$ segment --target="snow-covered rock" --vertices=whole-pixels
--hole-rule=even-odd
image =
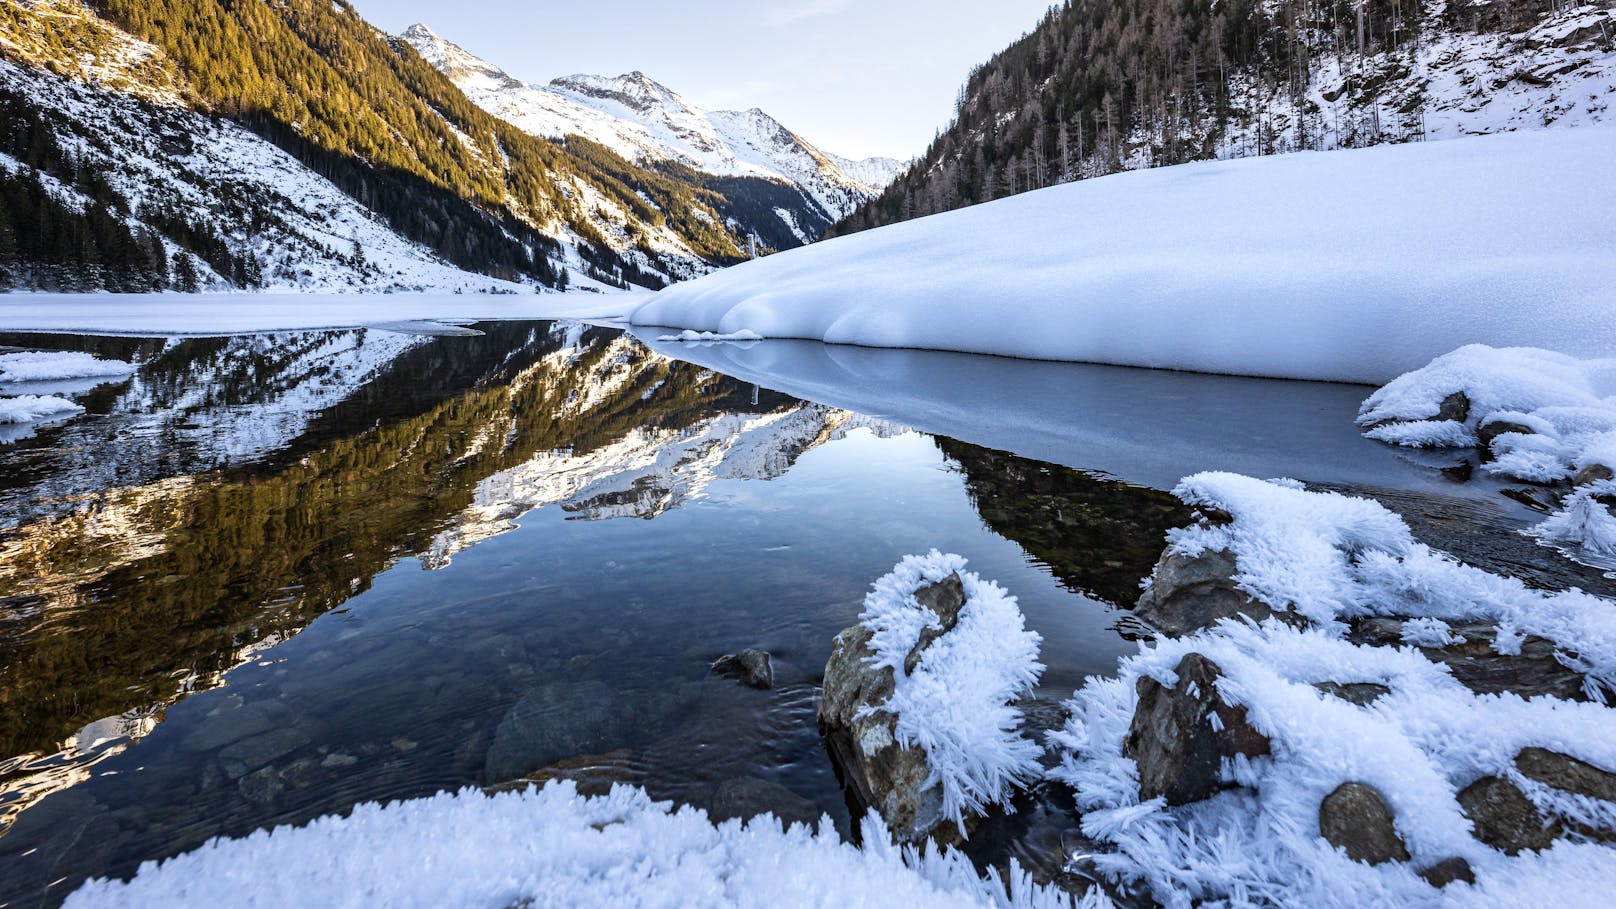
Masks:
[[[1371,439],[1414,448],[1480,448],[1484,471],[1529,483],[1569,484],[1573,487],[1559,512],[1535,530],[1546,541],[1571,545],[1597,557],[1616,557],[1616,514],[1609,508],[1616,500],[1616,367],[1616,358],[1581,359],[1546,350],[1527,348],[1496,348],[1478,344],[1465,346],[1391,381],[1365,401],[1358,421]]]
[[[902,843],[935,837],[944,842],[963,836],[989,805],[1007,804],[1013,792],[1038,776],[1040,747],[1022,734],[1023,711],[1012,703],[1030,692],[1044,668],[1037,660],[1041,637],[1027,630],[1015,600],[996,585],[964,570],[964,558],[936,553],[907,557],[877,582],[866,600],[860,623],[838,634],[826,671],[818,719],[849,787],[862,803],[879,813]]]
[[[1006,883],[993,871],[984,880],[960,852],[919,852],[894,847],[877,817],[866,821],[862,847],[842,843],[826,823],[818,834],[801,825],[785,829],[772,817],[715,824],[701,811],[653,801],[641,790],[619,786],[603,797],[582,797],[570,781],[491,796],[472,790],[386,805],[361,804],[347,817],[324,817],[302,827],[282,827],[237,840],[213,840],[196,851],[159,863],[148,863],[127,883],[97,879],[68,897],[69,909],[221,907],[283,904],[292,893],[301,907],[332,907],[364,904],[395,907],[579,906],[700,907],[986,907],[1037,909],[1074,905],[1068,894],[1034,884],[1014,865]],[[1079,904],[1096,909],[1108,903],[1097,893]]]
[[[1118,678],[1091,680],[1068,704],[1073,719],[1050,742],[1064,754],[1054,776],[1074,787],[1085,833],[1115,850],[1083,857],[1090,867],[1124,885],[1141,885],[1169,908],[1214,903],[1231,906],[1516,905],[1548,897],[1571,906],[1601,906],[1616,878],[1616,724],[1606,703],[1616,668],[1614,604],[1579,592],[1547,593],[1460,564],[1413,540],[1402,521],[1374,502],[1225,474],[1188,477],[1176,492],[1210,519],[1172,534],[1169,549],[1180,553],[1229,552],[1236,562],[1238,587],[1276,613],[1263,623],[1239,617],[1183,637],[1162,639],[1121,663]],[[1500,654],[1516,653],[1536,634],[1552,638],[1560,661],[1585,672],[1591,701],[1476,692],[1429,650],[1453,640],[1465,619],[1491,620],[1500,629],[1489,646]],[[1378,615],[1401,615],[1402,639],[1363,644],[1349,629],[1354,622]],[[1205,718],[1203,723],[1162,723],[1163,717]],[[1244,723],[1232,746],[1217,744]],[[1161,781],[1197,783],[1173,789]]]
[[[636,324],[892,347],[913,347],[1289,378],[1381,383],[1468,342],[1543,346],[1586,357],[1616,349],[1616,322],[1610,319],[1616,276],[1616,129],[1585,128],[1194,164],[1083,181],[837,239],[747,263],[656,294],[630,318]]]
[[[556,139],[575,134],[604,145],[633,162],[673,161],[714,175],[759,177],[799,187],[829,222],[836,222],[884,188],[902,171],[903,163],[880,157],[855,161],[821,151],[760,110],[708,112],[640,72],[617,76],[571,75],[555,79],[547,85],[528,84],[442,38],[420,23],[401,35],[429,63],[447,75],[479,106],[531,134]]]

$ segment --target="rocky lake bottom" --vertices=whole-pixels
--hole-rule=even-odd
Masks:
[[[624,781],[720,817],[828,818],[851,838],[855,819],[815,722],[820,687],[836,633],[857,621],[868,586],[908,553],[955,552],[1016,596],[1048,665],[1028,714],[1039,729],[1059,726],[1061,699],[1135,650],[1145,629],[1129,614],[1172,529],[1191,520],[1167,488],[1202,469],[1236,470],[1374,498],[1406,518],[1420,539],[1480,567],[1545,587],[1612,595],[1616,582],[1519,534],[1537,518],[1531,500],[1455,461],[1418,457],[1361,439],[1352,422],[1366,388],[795,343],[691,347],[577,323],[498,322],[453,335],[357,330],[164,339],[0,334],[0,347],[81,351],[137,363],[132,377],[0,390],[70,396],[85,412],[0,437],[0,906],[56,905],[86,877],[119,876],[207,841],[347,810],[359,803],[570,777],[590,792]],[[1048,879],[1080,837],[1069,793],[1040,784],[1013,815],[988,818],[967,846],[982,864],[1015,858]],[[753,687],[711,670],[714,660],[749,648],[770,654],[769,687]]]

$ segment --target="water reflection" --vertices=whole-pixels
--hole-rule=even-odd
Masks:
[[[83,392],[90,414],[0,449],[0,824],[0,903],[56,903],[86,874],[122,873],[205,840],[344,809],[357,802],[562,773],[633,782],[725,815],[764,810],[849,820],[812,720],[817,680],[833,634],[855,619],[865,588],[903,554],[935,546],[959,551],[1016,592],[1051,654],[1045,694],[1058,697],[1131,647],[1111,629],[1180,512],[1165,494],[907,429],[890,421],[794,398],[653,351],[615,331],[572,324],[493,323],[474,336],[434,337],[357,330],[170,341],[52,340],[143,362],[133,379]],[[706,674],[711,658],[750,645],[776,655],[777,689],[758,693]]]

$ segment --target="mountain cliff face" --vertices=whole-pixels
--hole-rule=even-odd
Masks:
[[[424,25],[414,25],[400,37],[485,110],[532,135],[558,140],[580,136],[642,166],[677,165],[709,177],[725,178],[731,194],[738,193],[748,181],[764,181],[796,190],[790,204],[763,208],[762,218],[774,224],[752,224],[747,216],[736,217],[734,227],[776,247],[793,246],[816,239],[822,227],[841,219],[882,190],[903,166],[885,157],[854,161],[825,153],[760,110],[707,112],[639,71],[615,77],[575,75],[558,78],[545,85],[528,84],[444,39]],[[785,226],[785,243],[767,242]]]
[[[754,246],[782,246],[741,226],[759,208],[776,224],[770,192],[795,192],[783,183],[759,180],[759,191],[673,165],[641,166],[604,146],[581,139],[560,142],[528,134],[481,109],[407,44],[373,29],[343,0],[287,0],[273,4],[196,0],[14,0],[0,9],[0,288],[130,291],[246,287],[383,290],[514,290],[582,284],[658,286],[747,258]],[[782,241],[800,242],[781,226]]]
[[[1073,180],[1188,161],[1350,147],[1610,121],[1616,90],[1616,13],[1610,0],[1564,3],[1541,0],[1363,0],[1195,0],[1173,5],[1150,0],[1067,0],[1022,39],[972,73],[961,93],[955,120],[922,157],[882,194],[829,233],[849,233]]]

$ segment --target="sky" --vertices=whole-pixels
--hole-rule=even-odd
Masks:
[[[762,108],[795,132],[828,151],[851,157],[882,155],[903,159],[919,155],[952,115],[954,101],[971,67],[978,65],[1034,27],[1053,0],[684,0],[677,2],[638,0],[526,0],[351,0],[371,24],[395,34],[417,22],[523,80],[544,83],[557,76],[579,73],[614,75],[639,70],[707,110]]]

